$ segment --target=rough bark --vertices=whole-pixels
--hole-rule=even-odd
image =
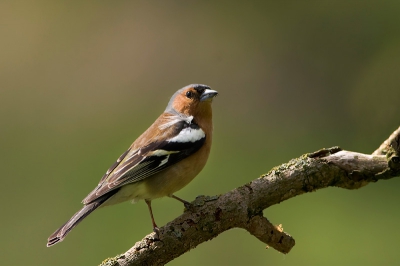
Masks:
[[[263,215],[263,210],[273,205],[301,194],[332,186],[348,189],[357,189],[376,181],[400,176],[400,127],[371,155],[342,150],[338,147],[320,150],[313,153],[307,154],[276,167],[266,174],[256,179],[251,182],[222,195],[216,196],[199,196],[192,204],[192,209],[186,210],[183,214],[161,228],[158,237],[153,233],[146,236],[125,253],[113,258],[106,259],[101,265],[118,265],[122,266],[135,265],[163,265],[200,244],[217,236],[223,232],[232,228],[243,228],[264,243],[282,253],[288,253],[295,244],[295,240],[279,226],[273,226]]]

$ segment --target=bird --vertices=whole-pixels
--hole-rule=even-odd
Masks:
[[[191,84],[180,89],[172,95],[165,110],[145,132],[137,138],[129,148],[117,160],[107,171],[98,183],[97,187],[84,198],[82,202],[85,205],[47,239],[47,248],[62,241],[73,228],[97,208],[112,205],[126,201],[136,202],[143,199],[148,207],[153,229],[157,233],[159,229],[154,218],[151,205],[151,200],[163,197],[171,197],[181,202],[187,207],[191,206],[190,203],[172,194],[183,188],[197,176],[206,164],[211,149],[213,128],[211,103],[218,92],[203,84]]]

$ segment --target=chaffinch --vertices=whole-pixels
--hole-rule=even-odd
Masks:
[[[191,84],[177,91],[171,98],[164,112],[140,137],[135,140],[128,150],[121,155],[116,162],[112,165],[101,179],[98,185],[83,201],[84,207],[48,238],[47,246],[49,247],[63,240],[70,231],[80,222],[92,212],[99,207],[111,205],[130,200],[134,202],[143,199],[147,203],[154,229],[157,233],[158,228],[154,219],[151,207],[151,200],[166,196],[174,198],[184,203],[186,207],[191,204],[173,195],[177,191],[183,188],[200,172],[205,165],[211,149],[213,127],[211,102],[218,92],[205,85],[197,84]]]

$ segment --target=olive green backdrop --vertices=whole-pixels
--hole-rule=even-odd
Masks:
[[[221,93],[213,103],[215,131],[214,144],[208,164],[199,176],[177,195],[191,201],[198,195],[214,195],[223,193],[252,180],[276,166],[302,154],[337,145],[349,150],[370,153],[400,125],[400,1],[84,1],[1,1],[0,6],[0,113],[1,212],[0,247],[1,265],[98,265],[103,259],[122,253],[151,231],[150,219],[144,202],[133,205],[128,203],[96,211],[71,232],[65,241],[51,248],[46,248],[47,237],[81,207],[80,201],[92,190],[107,169],[165,108],[170,97],[177,89],[192,83],[205,83]],[[400,180],[391,180],[370,185],[357,191],[330,188],[293,198],[264,211],[265,216],[295,237],[296,245],[287,256],[270,249],[243,230],[233,229],[174,260],[170,265],[399,265]],[[182,214],[183,206],[170,198],[154,201],[154,212],[160,226]]]

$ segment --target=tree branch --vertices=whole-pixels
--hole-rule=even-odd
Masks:
[[[373,152],[373,155],[386,155],[391,146],[393,146],[393,149],[398,150],[400,141],[399,140],[400,131],[400,127],[392,133],[387,140],[386,140],[382,143],[378,149]]]
[[[400,175],[400,126],[381,146],[373,155],[364,154],[342,150],[338,147],[320,150],[310,154],[306,154],[274,168],[270,172],[251,182],[220,196],[199,196],[192,203],[193,207],[160,229],[158,239],[154,233],[148,235],[123,254],[103,261],[102,265],[118,265],[122,266],[135,265],[163,265],[200,244],[217,236],[223,232],[232,228],[243,228],[263,242],[282,253],[288,253],[295,244],[295,240],[288,234],[284,232],[281,226],[273,226],[262,214],[264,209],[301,194],[332,186],[348,189],[357,189],[370,183],[383,179],[389,179]]]

